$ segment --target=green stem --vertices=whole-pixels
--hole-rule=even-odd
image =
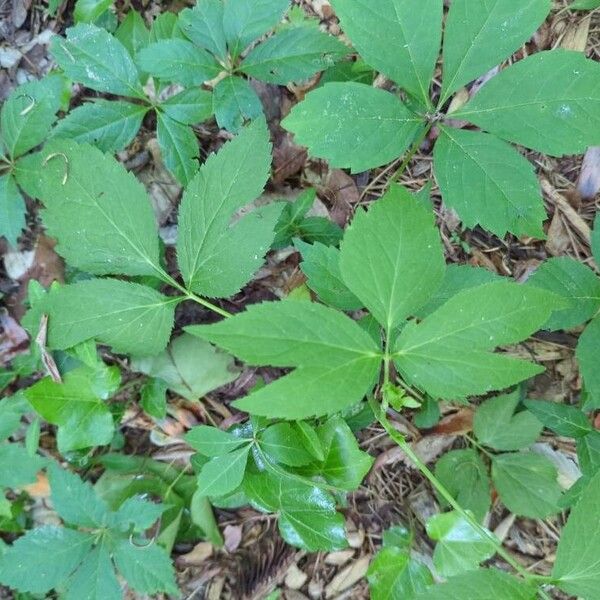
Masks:
[[[467,434],[463,434],[463,435],[468,441],[468,442],[488,457],[488,458],[493,459],[493,455],[473,438]]]
[[[498,554],[523,577],[528,580],[543,580],[547,582],[548,578],[537,576],[526,571],[504,548],[495,536],[489,531],[480,525],[474,517],[462,508],[452,495],[447,490],[444,485],[440,482],[421,459],[417,455],[402,435],[391,426],[384,411],[382,411],[372,396],[369,400],[374,413],[380,423],[392,439],[406,454],[419,470],[429,481],[439,493],[442,498],[468,522],[471,526],[477,530],[479,534],[488,539],[495,547]]]
[[[433,122],[428,122],[426,126],[410,148],[401,164],[392,176],[388,181],[388,186],[392,183],[396,182],[402,175],[410,163],[414,156],[419,150],[422,144],[425,140],[429,132],[433,126]]]

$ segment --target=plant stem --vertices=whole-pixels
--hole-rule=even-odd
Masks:
[[[455,510],[481,535],[493,543],[498,554],[523,577],[528,580],[547,580],[548,578],[538,576],[527,572],[525,568],[516,561],[492,533],[480,525],[472,515],[465,511],[439,480],[435,476],[423,461],[418,457],[404,437],[391,426],[384,411],[382,411],[372,396],[369,400],[374,413],[381,424],[392,439],[406,454],[419,470],[429,481],[449,505]]]
[[[424,129],[409,149],[404,159],[398,168],[388,181],[388,186],[398,180],[404,172],[426,138],[429,132],[433,126],[433,122],[428,122]]]
[[[467,441],[484,454],[489,458],[492,459],[493,455],[489,452],[480,444],[473,438],[469,435],[465,433],[463,436]]]

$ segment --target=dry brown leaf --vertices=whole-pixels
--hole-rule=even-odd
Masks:
[[[209,542],[200,542],[194,546],[194,548],[189,552],[180,556],[176,561],[188,566],[197,566],[203,563],[212,556],[213,548]]]
[[[600,146],[589,147],[584,157],[577,185],[577,191],[583,199],[593,199],[600,191]]]
[[[29,344],[29,338],[26,331],[20,325],[5,309],[0,309],[0,365],[5,365],[17,356],[27,351]]]
[[[227,525],[223,531],[224,542],[224,546],[228,552],[232,553],[236,551],[240,545],[242,540],[242,527],[238,525]]]
[[[433,428],[432,432],[439,435],[444,434],[450,434],[459,435],[472,432],[474,411],[469,407],[465,407],[452,414],[450,414],[441,419],[439,423]]]

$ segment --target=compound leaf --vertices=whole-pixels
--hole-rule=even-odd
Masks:
[[[7,443],[0,445],[0,488],[13,488],[35,482],[37,473],[46,465],[46,460],[35,454],[32,456],[25,447],[14,443]],[[6,422],[8,415],[4,414],[2,416],[4,423]],[[17,419],[20,421],[20,414]]]
[[[167,116],[174,120],[184,124],[190,125],[202,122],[208,119],[213,113],[213,98],[211,92],[198,88],[189,88],[169,98],[160,104],[160,108]]]
[[[223,26],[224,4],[221,0],[203,0],[190,9],[186,9],[179,13],[178,19],[180,28],[184,35],[188,38],[195,44],[222,59],[226,57],[227,53],[227,43]]]
[[[116,512],[112,513],[110,519],[110,528],[127,532],[131,529],[136,532],[142,532],[148,529],[156,522],[167,508],[164,504],[159,504],[146,500],[138,496],[133,496],[125,500],[121,505]]]
[[[311,462],[312,458],[308,451],[304,449],[303,441],[297,430],[289,423],[277,423],[266,428],[260,437],[260,447],[268,456],[277,462],[290,466],[297,467],[305,465]]]
[[[131,143],[135,137],[148,110],[147,106],[121,101],[99,99],[93,102],[86,103],[72,111],[53,128],[52,137],[57,138],[67,138],[79,143],[86,142],[94,145],[104,152],[114,153],[120,151]]]
[[[182,185],[187,185],[192,179],[199,167],[198,159],[199,147],[194,131],[188,126],[173,119],[164,112],[158,112],[157,117],[157,137],[163,161],[165,165]]]
[[[539,436],[543,427],[542,423],[530,412],[526,410],[514,414],[520,399],[520,390],[518,389],[512,393],[488,399],[477,408],[473,423],[473,430],[477,437],[479,442],[496,450],[505,451],[519,450],[533,444]]]
[[[558,402],[528,399],[524,401],[525,406],[530,410],[543,425],[557,433],[558,435],[576,438],[581,438],[589,434],[593,429],[589,420],[580,409],[574,406],[568,405]]]
[[[104,544],[98,544],[85,558],[68,582],[65,596],[65,600],[121,600],[124,595],[118,582],[108,549]]]
[[[164,549],[156,544],[152,544],[144,547],[138,547],[130,543],[129,539],[123,539],[115,546],[113,558],[118,569],[128,583],[133,589],[142,594],[153,594],[164,591],[179,597],[179,590],[175,580],[174,570],[168,554]]]
[[[57,438],[59,450],[63,453],[73,450],[108,444],[112,439],[114,431],[113,418],[107,405],[96,396],[92,388],[93,379],[88,368],[84,367],[68,372],[62,384],[54,382],[49,378],[45,378],[26,390],[25,395],[30,403],[43,419],[59,427]]]
[[[530,452],[496,454],[492,460],[492,481],[503,503],[509,510],[517,515],[533,518],[543,518],[560,511],[558,504],[562,491],[557,481],[557,471],[555,467],[546,457]]]
[[[247,443],[248,440],[237,436],[231,433],[219,429],[215,427],[201,425],[191,429],[185,436],[185,440],[188,444],[202,455],[212,457],[220,456],[228,453],[237,448],[241,445]]]
[[[434,169],[445,203],[455,209],[466,227],[472,228],[479,224],[502,238],[509,231],[517,236],[526,235],[545,238],[542,222],[547,218],[538,181],[531,163],[515,149],[505,142],[487,133],[442,127],[440,137],[436,143],[434,153]]]
[[[242,62],[240,69],[250,76],[267,82],[284,85],[291,81],[297,81],[310,78],[317,72],[323,70],[334,63],[335,59],[342,56],[348,52],[348,48],[334,37],[311,27],[292,27],[279,32],[254,48]]]
[[[115,38],[121,42],[124,47],[128,50],[131,56],[135,59],[138,51],[147,46],[150,40],[150,33],[146,26],[144,19],[137,10],[129,10],[124,19],[120,24],[114,34]]]
[[[115,352],[143,356],[152,356],[164,350],[171,333],[174,317],[174,299],[164,296],[150,287],[114,279],[91,279],[53,289],[42,302],[42,310],[49,315],[48,345],[53,349],[66,349],[90,339],[109,345]]]
[[[12,175],[7,174],[0,176],[0,236],[4,236],[12,246],[16,246],[17,240],[26,224],[25,218],[26,208],[25,202]]]
[[[592,270],[578,261],[568,257],[554,257],[543,262],[528,280],[529,284],[555,293],[566,299],[569,307],[556,311],[545,325],[545,328],[552,330],[565,329],[570,329],[584,323],[594,316],[600,309],[600,280]]]
[[[52,125],[56,119],[56,114],[62,104],[59,89],[61,77],[50,76],[40,81],[27,83],[16,88],[4,102],[0,111],[0,137],[9,155],[13,158],[17,158],[43,142],[46,138]]]
[[[204,465],[198,476],[198,490],[205,496],[222,496],[234,491],[239,487],[243,480],[251,445],[248,444],[243,447],[222,455],[215,457]]]
[[[91,534],[83,533],[70,529],[48,525],[31,530],[11,545],[0,558],[0,582],[23,593],[44,594],[62,583],[78,566],[91,550],[94,538]]]
[[[218,82],[213,91],[214,111],[218,126],[236,134],[242,127],[245,121],[255,119],[262,114],[262,104],[256,92],[250,84],[249,81],[236,76],[228,76]]]
[[[224,145],[218,153],[210,156],[185,191],[179,210],[179,236],[177,248],[179,266],[187,287],[193,291],[211,297],[228,297],[237,292],[259,267],[274,237],[274,228],[281,210],[280,206],[273,204],[253,211],[234,226],[230,225],[234,212],[260,195],[269,176],[271,160],[269,136],[265,121],[261,119],[254,122],[232,141]]]
[[[48,233],[58,240],[57,250],[70,265],[86,272],[96,274],[156,275],[160,271],[159,246],[155,217],[143,185],[114,158],[87,144],[78,144],[70,140],[54,140],[46,145],[42,153],[44,163],[39,172],[39,196],[46,206],[43,217]]]
[[[463,508],[471,511],[481,523],[490,507],[491,501],[490,482],[486,467],[478,453],[474,449],[452,450],[445,454],[436,462],[435,475]]]
[[[91,484],[83,481],[76,475],[65,469],[61,468],[57,465],[52,465],[49,470],[49,481],[51,489],[51,496],[53,507],[64,521],[69,524],[93,529],[105,526],[109,511],[108,506],[95,492]]]
[[[468,104],[454,114],[452,118],[465,119],[502,138],[553,156],[583,153],[587,147],[600,144],[600,63],[586,59],[583,53],[564,50],[554,50],[536,53],[512,65],[490,80]]]
[[[253,414],[295,419],[335,412],[360,400],[374,380],[381,360],[377,346],[371,337],[349,318],[334,310],[312,302],[288,300],[282,302],[266,303],[251,306],[244,312],[214,325],[188,327],[187,331],[229,350],[235,355],[250,364],[295,367],[300,367],[290,374],[236,402],[236,406]]]
[[[397,83],[409,93],[420,100],[426,106],[430,106],[429,90],[439,52],[441,39],[443,6],[442,0],[427,0],[416,4],[408,0],[381,0],[375,3],[364,0],[334,0],[332,4],[344,30],[363,59],[370,65]]]
[[[326,246],[317,242],[311,245],[295,239],[295,245],[302,255],[302,262],[300,266],[307,279],[307,284],[318,296],[324,303],[342,310],[356,310],[363,307],[362,302],[351,292],[343,281],[340,268],[340,252],[336,247]]]
[[[174,81],[185,86],[196,86],[215,78],[222,68],[208,52],[183,39],[168,39],[152,43],[139,51],[137,55],[137,61],[142,71],[162,80],[167,81]]]
[[[600,348],[600,316],[596,316],[588,325],[581,335],[577,346],[576,357],[579,364],[579,369],[583,379],[587,393],[594,399],[600,399],[600,369],[598,369],[598,348]]]
[[[363,84],[351,82],[342,83],[333,82],[310,92],[303,101],[296,105],[282,123],[285,128],[294,133],[297,143],[308,147],[312,156],[327,159],[332,167],[349,168],[354,174],[385,164],[398,157],[406,150],[422,127],[422,119],[414,114],[392,93]]]
[[[259,38],[281,21],[290,4],[289,0],[228,0],[224,5],[223,26],[225,35],[231,54],[236,57],[252,42]]]
[[[358,211],[345,233],[340,252],[340,269],[344,283],[357,296],[384,328],[390,331],[424,304],[439,286],[444,276],[445,264],[441,242],[435,225],[433,212],[429,206],[416,198],[400,186],[393,186],[383,198],[372,205],[368,212]]]
[[[425,591],[417,595],[415,600],[463,600],[467,598],[471,600],[521,600],[535,600],[537,596],[537,586],[529,586],[520,580],[505,572],[497,569],[480,569],[451,577],[444,583],[431,586]]]
[[[543,371],[541,367],[528,362],[489,352],[495,347],[520,341],[539,329],[548,318],[553,310],[562,306],[560,298],[546,291],[525,287],[509,281],[498,281],[462,291],[418,324],[413,320],[402,331],[396,344],[395,363],[407,382],[422,389],[435,398],[454,399],[506,388]]]
[[[293,479],[281,477],[268,472],[258,474],[248,474],[244,481],[244,490],[251,503],[261,510],[279,513],[279,530],[284,540],[293,545],[309,552],[315,552],[321,550],[338,550],[347,547],[343,516],[337,512],[334,498],[327,492],[319,488],[304,484]]]
[[[112,0],[76,0],[73,16],[75,23],[93,23],[107,11],[112,4]]]
[[[562,530],[552,575],[557,580],[557,585],[570,595],[586,598],[596,598],[598,591],[598,580],[600,576],[600,564],[598,560],[598,555],[600,551],[600,521],[590,517],[596,514],[598,501],[600,494],[600,473],[593,477],[583,492],[582,496],[572,510],[566,525]]]
[[[104,29],[90,24],[81,23],[66,30],[66,39],[58,36],[53,38],[51,44],[51,50],[53,57],[68,77],[96,91],[144,99],[145,95],[140,82],[138,71],[127,49],[114,37]]]
[[[512,0],[490,0],[482,2],[474,0],[458,0],[452,4],[446,22],[443,55],[443,75],[442,104],[455,90],[484,74],[514,52],[523,44],[528,41],[549,14],[551,6],[551,0],[527,0],[516,5]]]

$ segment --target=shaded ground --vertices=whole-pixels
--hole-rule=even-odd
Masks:
[[[277,586],[287,600],[311,598],[368,598],[364,576],[370,558],[380,543],[382,530],[394,523],[412,523],[418,532],[437,504],[433,493],[376,426],[361,433],[362,447],[377,458],[375,467],[359,491],[350,496],[346,510],[351,548],[340,552],[307,556],[280,541],[273,518],[248,509],[217,512],[227,548],[219,551],[207,543],[177,547],[175,556],[181,585],[188,598],[262,598]],[[589,228],[599,204],[600,159],[590,151],[582,174],[582,157],[553,159],[529,152],[542,181],[548,217],[546,241],[508,236],[503,241],[480,229],[464,231],[456,215],[441,204],[435,181],[432,191],[448,262],[483,266],[502,275],[524,280],[545,257],[568,254],[590,265]],[[286,89],[260,84],[259,91],[268,115],[275,145],[273,177],[267,193],[273,197],[294,197],[303,188],[314,185],[318,192],[321,212],[344,226],[358,206],[378,198],[400,162],[352,177],[340,170],[330,170],[323,161],[308,160],[306,154],[277,123],[316,82],[305,85]],[[44,74],[51,65],[46,46],[51,33],[61,33],[71,20],[72,1],[63,6],[55,18],[48,18],[40,0],[0,0],[0,100],[4,100],[16,84]],[[16,252],[0,241],[4,261],[0,267],[0,292],[5,295],[1,316],[0,360],[5,361],[28,345],[19,326],[27,280],[37,278],[44,284],[63,277],[65,269],[41,231],[34,202],[29,204],[29,228]],[[188,455],[176,438],[188,427],[208,419],[230,423],[239,418],[227,408],[228,401],[239,396],[254,383],[257,373],[249,369],[233,384],[212,395],[201,408],[173,398],[169,418],[157,424],[134,409],[125,414],[123,427],[128,449],[169,462],[184,463]],[[531,396],[575,402],[582,386],[573,359],[577,332],[541,334],[510,351],[533,358],[547,367],[547,372],[533,382]],[[563,517],[542,520],[516,519],[499,506],[491,514],[490,526],[519,560],[542,574],[550,571]],[[167,243],[177,224],[172,220],[182,191],[161,165],[151,123],[146,123],[138,139],[120,157],[148,187]],[[588,56],[600,61],[600,14],[570,13],[562,0],[534,40],[513,57],[517,59],[527,53],[559,46],[586,51]],[[248,303],[283,296],[303,282],[296,253],[286,249],[272,254],[253,282],[223,307],[236,312]],[[472,411],[444,405],[445,418],[434,431],[418,432],[408,419],[400,417],[397,426],[412,435],[420,454],[432,461],[450,447],[463,445],[459,434],[470,431]],[[400,181],[416,191],[432,179],[430,148],[435,129]],[[563,477],[569,477],[576,452],[571,441],[549,436],[540,441],[555,460]],[[327,0],[306,0],[301,3],[335,35],[340,31]],[[226,137],[211,121],[196,129],[204,154],[216,149]],[[178,311],[177,327],[214,318],[198,307],[185,305]],[[148,20],[163,10],[184,8],[184,3],[132,2]],[[424,556],[432,554],[425,535],[417,541]],[[46,448],[53,449],[52,430],[47,430],[42,441]],[[117,12],[125,12],[125,4],[117,2]],[[379,86],[390,87],[389,81],[377,80]],[[260,371],[267,379],[277,372]],[[40,493],[39,505],[44,508],[44,493]]]

